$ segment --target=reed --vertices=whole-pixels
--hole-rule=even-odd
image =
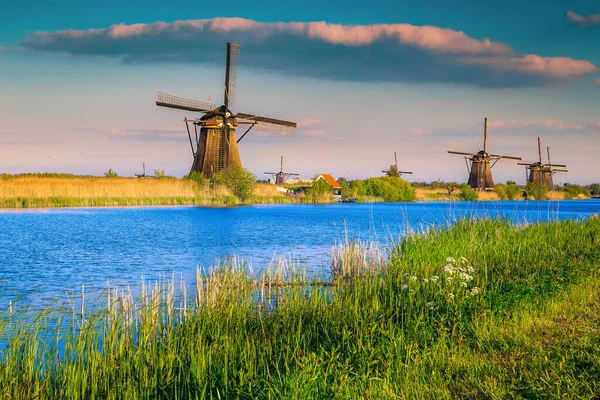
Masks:
[[[592,398],[600,393],[600,337],[595,316],[600,312],[600,220],[594,218],[584,222],[567,221],[517,227],[506,221],[459,221],[451,227],[413,233],[388,250],[349,241],[333,251],[331,272],[338,278],[326,284],[318,277],[301,270],[289,260],[280,260],[265,271],[254,272],[250,266],[232,258],[204,275],[199,272],[193,286],[173,280],[143,284],[138,297],[128,288],[107,288],[105,296],[94,307],[47,310],[31,316],[7,309],[0,315],[0,335],[7,345],[0,351],[0,398],[109,398],[299,398]]]

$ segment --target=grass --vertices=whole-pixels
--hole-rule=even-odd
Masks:
[[[178,297],[173,282],[143,288],[137,302],[129,291],[109,290],[102,303],[91,309],[45,310],[32,320],[6,310],[0,317],[0,335],[10,343],[0,354],[0,398],[249,398],[441,398],[597,398],[600,394],[600,268],[600,218],[578,223],[569,221],[519,227],[504,221],[460,221],[452,227],[412,234],[385,253],[368,244],[348,243],[333,250],[331,282],[327,284],[283,262],[258,275],[233,260],[205,275],[198,274],[194,289],[182,286]],[[52,337],[44,334],[47,323],[63,318]]]
[[[62,207],[111,206],[170,205],[219,205],[289,203],[295,200],[276,191],[272,185],[256,184],[254,195],[246,201],[242,202],[221,185],[211,189],[200,186],[192,180],[172,178],[148,179],[126,178],[84,177],[60,174],[31,174],[20,176],[0,175],[0,207],[7,208]]]

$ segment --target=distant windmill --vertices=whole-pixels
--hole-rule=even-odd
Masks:
[[[539,161],[531,163],[517,163],[520,165],[524,165],[529,172],[527,179],[529,182],[536,183],[543,183],[552,189],[553,185],[553,175],[558,172],[569,172],[565,169],[558,169],[554,167],[562,168],[566,168],[566,165],[558,164],[552,164],[550,158],[550,150],[548,146],[547,149],[548,163],[544,165],[542,157],[542,138],[538,136],[538,149]]]
[[[227,42],[227,51],[224,98],[224,105],[218,107],[212,103],[188,99],[157,92],[156,102],[157,106],[197,112],[204,114],[200,119],[184,119],[194,160],[190,171],[202,172],[206,177],[210,177],[217,172],[230,167],[238,167],[242,165],[237,143],[253,128],[266,133],[285,135],[295,135],[296,123],[244,113],[233,114],[229,108],[235,103],[237,73],[240,45]],[[235,128],[241,125],[247,125],[248,127],[244,134],[236,140]],[[194,139],[193,141],[189,126],[190,122],[194,128]]]
[[[295,173],[288,173],[284,172],[283,163],[283,155],[281,158],[280,171],[278,172],[265,172],[265,174],[272,175],[275,177],[275,184],[281,185],[284,184],[287,179],[291,176],[299,176],[299,174]]]
[[[145,161],[144,163],[143,161],[143,170],[142,174],[133,174],[138,178],[143,178],[147,177],[151,178],[155,177],[151,175],[146,175]]]
[[[398,153],[394,152],[394,157],[395,161],[393,165],[395,168],[395,172],[391,169],[387,170],[382,170],[382,172],[389,176],[395,176],[400,177],[404,174],[413,174],[412,172],[404,171],[399,171],[398,169],[397,154]]]
[[[522,160],[520,157],[506,156],[490,154],[487,152],[488,148],[487,142],[488,140],[488,121],[485,117],[484,128],[484,140],[483,149],[476,153],[452,151],[447,152],[451,154],[457,154],[466,156],[465,159],[469,173],[468,185],[477,190],[485,190],[494,187],[494,184],[491,172],[491,168],[501,159]]]

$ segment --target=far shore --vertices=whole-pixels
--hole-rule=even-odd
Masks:
[[[0,178],[0,208],[20,209],[27,208],[143,206],[189,206],[222,207],[261,204],[300,204],[333,203],[337,201],[333,196],[322,196],[317,199],[303,195],[290,195],[283,192],[282,188],[272,184],[262,183],[256,184],[250,197],[244,200],[237,198],[224,186],[211,187],[207,185],[199,185],[194,181],[187,179],[171,178],[147,179],[115,177],[108,178],[102,177],[66,176],[56,174],[41,175],[5,176]],[[416,187],[415,192],[415,201],[420,202],[443,201],[461,201],[457,192],[449,194],[447,189],[439,189]],[[492,191],[478,192],[478,201],[500,201],[498,194]],[[358,196],[355,202],[384,202],[383,198],[374,196]],[[565,192],[556,191],[549,191],[548,200],[565,200]],[[524,200],[520,195],[518,200]],[[581,195],[577,198],[587,198]]]

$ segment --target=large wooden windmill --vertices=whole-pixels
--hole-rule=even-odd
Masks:
[[[566,168],[566,165],[560,164],[552,164],[550,158],[550,148],[547,147],[548,164],[544,164],[542,157],[542,138],[538,136],[538,149],[539,161],[531,163],[517,163],[520,165],[524,165],[529,172],[527,178],[528,181],[534,183],[542,183],[551,188],[553,187],[553,174],[560,172],[568,172],[567,170],[561,168]]]
[[[391,165],[395,167],[395,171],[394,171],[390,169],[386,170],[382,170],[382,172],[389,176],[395,176],[400,177],[404,174],[412,174],[412,172],[398,170],[397,154],[398,153],[394,152],[394,156],[395,162]]]
[[[522,158],[518,157],[488,154],[488,121],[485,117],[484,128],[484,134],[483,149],[476,153],[453,151],[447,151],[451,154],[457,154],[466,156],[465,159],[469,173],[468,185],[477,190],[484,190],[493,188],[494,184],[491,172],[491,168],[501,159],[522,160]]]
[[[288,173],[284,172],[283,161],[283,155],[281,158],[280,171],[278,172],[265,172],[265,174],[272,175],[275,177],[275,184],[281,185],[284,184],[287,179],[291,176],[299,176],[299,174],[295,173]]]
[[[235,104],[237,75],[240,45],[227,42],[227,51],[224,96],[224,104],[218,107],[212,103],[188,99],[157,92],[156,102],[157,106],[172,108],[196,112],[203,114],[199,119],[184,119],[189,137],[192,154],[194,158],[191,171],[202,172],[206,177],[210,177],[217,172],[232,167],[241,167],[242,165],[237,143],[252,129],[268,133],[283,135],[295,135],[296,123],[245,113],[232,113],[229,107]],[[246,130],[237,141],[235,129],[239,126],[247,126]],[[194,130],[194,138],[189,128],[191,123]]]

